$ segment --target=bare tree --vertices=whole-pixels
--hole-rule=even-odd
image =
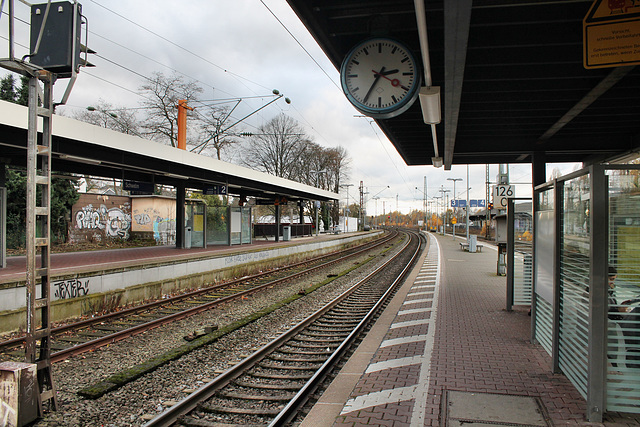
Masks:
[[[171,146],[177,146],[177,130],[178,100],[185,99],[189,105],[197,100],[202,89],[195,81],[184,81],[183,77],[177,74],[166,76],[160,72],[155,72],[149,81],[140,86],[140,90],[145,99],[140,103],[147,108],[147,116],[143,127],[150,138],[166,142],[168,141]],[[196,135],[192,131],[190,134]]]
[[[235,137],[233,133],[229,133],[224,130],[229,127],[228,120],[232,111],[228,108],[212,109],[206,116],[201,116],[202,128],[201,142],[197,145],[193,151],[199,153],[208,151],[210,147],[214,149],[218,160],[221,160],[221,154],[224,149],[228,148],[232,145],[241,142]]]
[[[247,166],[283,178],[300,181],[301,171],[300,163],[304,161],[310,145],[310,139],[305,133],[303,128],[292,118],[284,114],[280,114],[259,128],[258,133],[254,134],[245,148],[244,156],[241,162]]]

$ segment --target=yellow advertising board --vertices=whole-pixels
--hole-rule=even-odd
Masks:
[[[588,69],[593,68],[601,68],[640,64],[640,2],[632,0],[595,0],[583,21],[584,67]]]

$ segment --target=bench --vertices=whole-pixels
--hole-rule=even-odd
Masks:
[[[469,243],[463,242],[459,242],[461,250],[466,251],[470,250],[469,249]],[[483,245],[481,244],[476,244],[476,249],[478,252],[482,252]]]

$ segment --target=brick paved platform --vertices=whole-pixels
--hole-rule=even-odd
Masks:
[[[489,244],[482,253],[465,253],[451,236],[436,236],[432,234],[429,250],[353,356],[345,366],[301,425],[306,427],[331,426],[370,426],[511,425],[594,425],[585,421],[586,402],[565,376],[551,373],[551,359],[541,346],[530,343],[530,319],[527,307],[516,307],[511,313],[505,310],[506,278],[496,276],[497,250]],[[467,395],[488,402],[489,413],[483,414],[481,421],[454,419],[449,411],[452,407],[451,395],[457,396],[458,404]],[[640,417],[607,414],[605,426],[626,426],[639,425]],[[537,408],[536,422],[530,421],[532,407]],[[513,404],[520,401],[529,402],[529,406]]]
[[[322,234],[315,236],[297,237],[289,241],[260,240],[256,239],[250,244],[236,245],[229,246],[225,245],[211,246],[203,248],[178,249],[174,246],[160,246],[118,249],[114,249],[51,254],[51,269],[53,275],[60,275],[70,273],[81,273],[103,269],[107,266],[111,268],[118,268],[190,259],[209,257],[219,255],[240,253],[260,249],[266,249],[291,245],[297,245],[317,241],[338,239],[356,233],[349,233],[338,236],[330,234]],[[0,283],[12,282],[26,279],[26,256],[9,256],[7,260],[7,266],[0,269]]]

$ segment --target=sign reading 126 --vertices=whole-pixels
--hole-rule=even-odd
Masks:
[[[385,119],[394,117],[406,111],[418,97],[421,81],[421,76],[418,63],[408,48],[395,40],[384,38],[373,38],[356,45],[346,56],[341,67],[341,82],[342,88],[349,101],[362,113],[373,118]]]
[[[498,185],[494,186],[493,199],[496,208],[501,209],[506,209],[508,203],[507,199],[515,197],[515,190],[513,185]]]

